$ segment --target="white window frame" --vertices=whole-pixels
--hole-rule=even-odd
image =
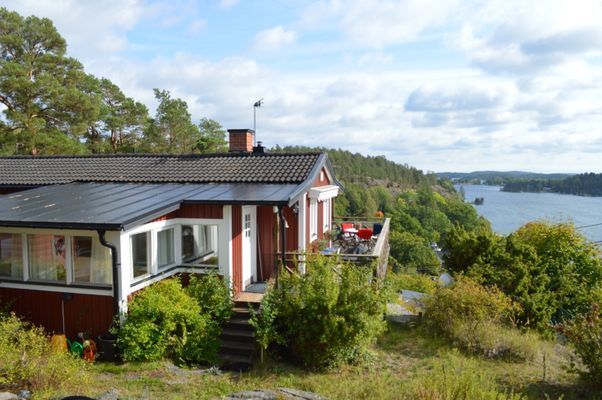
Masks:
[[[318,238],[318,212],[317,199],[310,199],[309,216],[310,221],[309,226],[309,233],[310,243],[311,243]]]
[[[153,255],[152,247],[153,249],[153,239],[152,230],[148,230],[135,233],[129,236],[129,248],[128,257],[131,262],[130,279],[131,277],[132,282],[135,282],[143,280],[147,278],[152,274],[154,269],[153,265],[156,264],[156,260],[153,260],[152,253]],[[133,251],[133,237],[140,234],[146,234],[147,244],[146,254],[147,260],[147,272],[139,276],[134,276]]]
[[[156,250],[151,250],[151,273],[155,274],[159,272],[173,267],[181,263],[181,251],[177,251],[181,248],[181,225],[167,225],[161,228],[152,230],[152,240],[151,247]],[[168,230],[173,230],[173,242],[174,262],[163,266],[159,265],[158,243],[159,237],[159,233]]]
[[[168,276],[179,272],[195,272],[193,268],[187,268],[182,259],[181,248],[181,233],[182,225],[217,225],[218,270],[217,272],[230,278],[229,267],[229,251],[230,241],[227,236],[229,219],[224,218],[177,218],[160,221],[156,221],[133,228],[121,234],[121,268],[127,271],[122,286],[126,289],[121,295],[126,297],[131,293]],[[131,244],[131,236],[145,232],[151,236],[151,241],[149,246],[150,268],[150,273],[133,278],[133,264]],[[175,228],[174,235],[175,263],[158,269],[157,233],[162,230]]]
[[[20,228],[0,227],[0,231],[8,233],[21,234],[22,248],[23,278],[19,279],[7,277],[0,277],[0,287],[8,287],[32,290],[38,290],[64,292],[66,287],[69,287],[69,292],[76,293],[107,295],[111,296],[112,292],[105,290],[112,287],[112,284],[78,282],[74,281],[73,274],[73,255],[72,240],[74,236],[83,237],[90,237],[94,240],[99,240],[97,232],[86,230],[67,230],[43,228]],[[65,247],[65,261],[66,277],[65,281],[34,279],[30,277],[29,252],[29,244],[28,235],[43,235],[65,236]],[[32,286],[30,283],[36,283]]]
[[[330,229],[331,225],[331,199],[328,199],[323,201],[323,228],[322,226],[323,233],[327,233]]]

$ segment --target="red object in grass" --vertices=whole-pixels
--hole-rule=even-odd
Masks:
[[[358,230],[358,237],[361,239],[366,240],[370,240],[372,236],[372,229],[367,228],[363,228]]]

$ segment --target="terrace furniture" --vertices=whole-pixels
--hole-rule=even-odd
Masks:
[[[380,223],[377,223],[373,224],[373,235],[376,236],[381,233],[383,226],[384,225]]]
[[[373,230],[368,228],[363,228],[359,229],[357,234],[360,239],[366,241],[372,240],[371,239],[373,234]]]

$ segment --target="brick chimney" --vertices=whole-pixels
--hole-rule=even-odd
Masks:
[[[245,152],[249,153],[253,151],[254,135],[254,131],[249,129],[228,129],[229,135],[229,152],[234,153],[241,153]]]

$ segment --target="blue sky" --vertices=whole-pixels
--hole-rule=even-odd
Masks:
[[[187,101],[195,121],[204,116],[218,120],[225,128],[252,127],[252,102],[264,97],[265,107],[258,111],[258,138],[268,145],[324,145],[373,155],[382,154],[393,160],[433,171],[508,170],[602,172],[602,2],[598,0],[543,0],[535,2],[520,0],[379,0],[268,1],[118,0],[1,0],[0,4],[23,14],[49,17],[67,40],[70,54],[83,62],[87,71],[113,80],[127,94],[155,109],[152,88],[166,89]]]

